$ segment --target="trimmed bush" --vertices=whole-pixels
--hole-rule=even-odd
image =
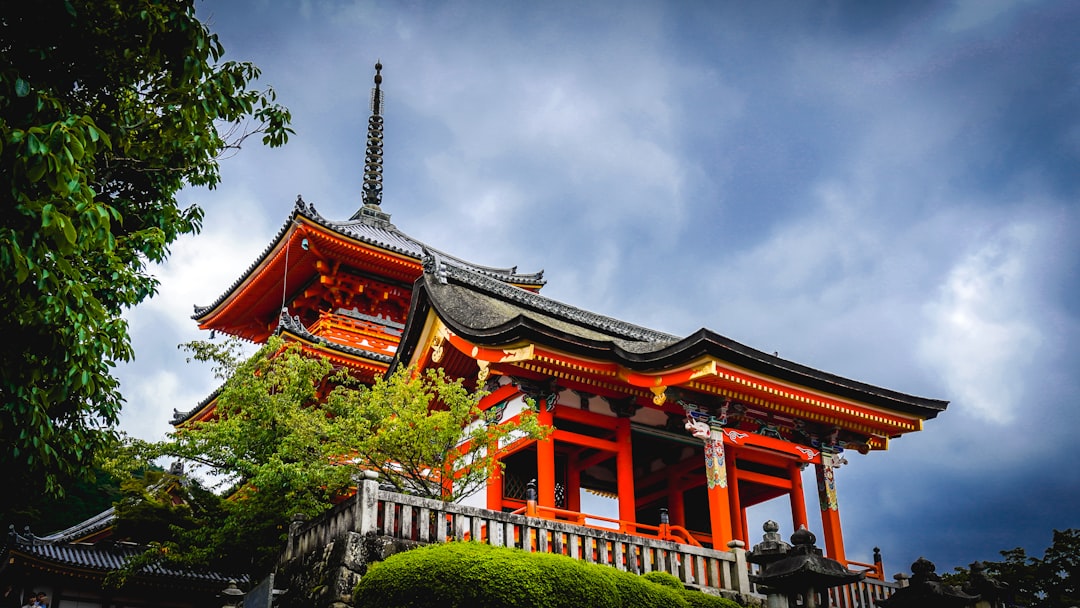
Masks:
[[[366,608],[501,608],[509,606],[517,608],[576,608],[582,606],[601,608],[690,608],[683,594],[670,588],[653,583],[641,577],[605,566],[581,562],[561,555],[539,554],[469,542],[454,542],[423,547],[397,554],[380,563],[374,564],[361,579],[354,592],[354,604]]]
[[[666,587],[677,589],[681,591],[684,590],[684,584],[678,578],[667,572],[657,571],[653,571],[642,575],[642,578]]]
[[[662,586],[678,590],[691,608],[743,608],[740,604],[731,600],[711,595],[698,591],[686,589],[683,583],[676,577],[666,572],[655,571],[643,574],[642,578]]]
[[[690,608],[743,608],[741,604],[729,599],[716,596],[693,590],[684,590],[682,597],[686,601]]]

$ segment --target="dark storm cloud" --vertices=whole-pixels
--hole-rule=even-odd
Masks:
[[[129,402],[127,426],[145,436],[164,433],[172,408],[187,409],[215,387],[207,370],[184,365],[175,343],[198,337],[189,310],[216,298],[269,242],[300,192],[327,217],[348,217],[357,206],[372,63],[382,58],[387,99],[385,209],[412,235],[479,263],[547,270],[550,297],[682,335],[705,326],[752,346],[811,366],[906,392],[953,400],[948,411],[883,452],[855,458],[837,473],[849,556],[867,561],[873,546],[882,546],[891,573],[924,554],[944,570],[1019,545],[1041,552],[1053,528],[1077,527],[1080,483],[1072,471],[1080,359],[1078,158],[1080,154],[1080,4],[1056,2],[594,3],[422,3],[253,1],[200,3],[232,59],[252,59],[294,113],[297,135],[284,150],[247,149],[225,163],[221,189],[184,195],[207,206],[205,234],[177,245],[169,264],[161,268],[162,296],[131,313],[138,361],[122,373]]]

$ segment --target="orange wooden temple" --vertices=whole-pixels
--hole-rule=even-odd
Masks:
[[[630,533],[679,532],[669,538],[724,549],[730,540],[750,541],[746,509],[782,497],[789,500],[793,529],[809,525],[802,471],[812,465],[817,472],[817,497],[827,555],[846,564],[834,473],[848,454],[886,450],[891,439],[916,430],[947,407],[947,402],[908,395],[815,370],[745,346],[706,329],[681,338],[573,307],[539,295],[543,274],[476,265],[434,249],[397,229],[382,208],[382,161],[381,68],[378,64],[364,171],[363,206],[346,221],[328,221],[301,198],[275,238],[248,270],[211,305],[196,308],[194,318],[202,327],[260,343],[276,332],[368,380],[401,366],[441,367],[470,386],[490,391],[480,404],[487,420],[506,420],[520,413],[530,398],[555,432],[545,441],[519,441],[498,448],[506,469],[476,499],[493,510],[517,510],[525,505],[527,483],[535,478],[539,514],[582,523],[606,522]],[[581,514],[583,491],[617,499],[617,517],[591,518]],[[176,417],[174,425],[213,414],[213,398]]]

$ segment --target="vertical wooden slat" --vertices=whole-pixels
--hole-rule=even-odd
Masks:
[[[623,542],[619,541],[614,541],[614,566],[620,570],[626,571],[628,565],[625,559],[625,555]]]
[[[447,525],[446,514],[442,510],[433,511],[435,518],[435,536],[431,541],[439,543],[446,542],[447,538],[446,529]]]
[[[408,540],[414,540],[413,527],[413,507],[409,505],[402,505],[401,509],[400,526],[400,538]]]
[[[393,538],[395,535],[395,521],[396,505],[388,501],[384,501],[382,533]]]
[[[701,556],[687,556],[684,565],[682,576],[682,581],[686,584],[708,585],[707,576],[705,572],[705,558]]]
[[[464,539],[468,530],[468,519],[465,515],[459,514],[453,514],[453,534],[454,540],[460,541]]]
[[[518,547],[517,543],[518,541],[515,535],[519,528],[514,523],[508,522],[504,524],[504,538],[507,547]]]
[[[472,542],[486,542],[486,540],[483,536],[483,531],[484,527],[482,518],[473,516],[471,519],[470,534]]]
[[[431,526],[431,512],[429,508],[421,507],[418,514],[418,541],[425,543],[430,542]]]

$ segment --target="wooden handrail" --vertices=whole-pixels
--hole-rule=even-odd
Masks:
[[[853,560],[846,560],[848,568],[859,571],[864,572],[868,578],[871,578],[879,580],[884,580],[884,573],[880,563],[875,564],[871,564],[860,562]],[[857,568],[852,568],[853,565]]]

